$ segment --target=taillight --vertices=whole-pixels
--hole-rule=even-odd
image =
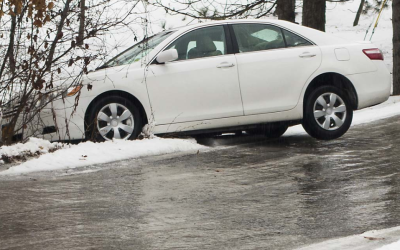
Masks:
[[[367,56],[372,60],[384,60],[383,54],[382,54],[381,50],[380,50],[376,48],[374,49],[365,49],[364,48],[363,53]]]

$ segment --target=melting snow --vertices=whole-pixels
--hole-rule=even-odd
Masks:
[[[180,152],[184,152],[200,150],[207,148],[196,143],[195,139],[165,139],[157,138],[132,141],[125,141],[121,140],[102,142],[104,143],[85,142],[75,145],[63,145],[63,149],[47,154],[42,154],[39,158],[30,160],[17,166],[12,167],[6,171],[0,172],[0,175],[17,174],[39,171],[55,170],[80,167],[85,166],[122,160],[126,159],[135,158]],[[53,144],[47,141],[33,138],[25,144],[6,147],[4,145],[1,149],[1,152],[11,152],[15,156],[18,152],[23,153],[28,149],[32,152],[37,152],[46,153],[51,148],[60,144]],[[40,149],[44,144],[46,148]]]

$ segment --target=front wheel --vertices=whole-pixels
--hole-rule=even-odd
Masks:
[[[140,132],[142,127],[142,123],[140,113],[133,103],[125,98],[120,96],[108,96],[97,102],[93,107],[89,116],[88,124],[87,139],[91,139],[97,141],[106,141],[116,139],[120,139],[131,140],[136,139]]]
[[[353,110],[347,97],[341,90],[333,86],[323,86],[318,88],[317,88],[310,94],[305,102],[303,123],[302,124],[307,133],[316,139],[325,140],[330,140],[338,138],[345,134],[348,130],[351,124],[353,116]]]

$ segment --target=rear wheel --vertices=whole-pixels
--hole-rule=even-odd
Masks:
[[[340,137],[347,132],[351,124],[353,116],[353,110],[347,97],[341,90],[333,86],[324,86],[314,89],[305,102],[303,123],[302,124],[307,133],[316,139],[327,140],[335,139]]]
[[[90,123],[88,128],[87,139],[91,139],[97,141],[104,141],[116,139],[120,139],[131,140],[136,139],[140,132],[142,127],[142,123],[140,114],[137,108],[131,101],[119,96],[110,96],[100,100],[100,101],[95,104],[89,116]]]

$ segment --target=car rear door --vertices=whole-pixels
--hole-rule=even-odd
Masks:
[[[231,48],[231,40],[227,33],[227,26],[221,25],[199,28],[182,35],[169,45],[165,50],[172,49],[177,49],[179,57],[178,60],[162,64],[152,64],[149,66],[146,81],[154,117],[157,125],[195,121],[202,121],[210,119],[238,116],[243,116],[243,109],[238,78],[237,63]]]
[[[238,24],[231,24],[230,29],[235,35],[236,58],[238,63],[239,78],[245,115],[249,115],[283,111],[292,109],[297,105],[302,89],[310,76],[317,70],[321,62],[321,54],[320,49],[309,41],[294,33],[269,24],[251,23],[242,23]]]

